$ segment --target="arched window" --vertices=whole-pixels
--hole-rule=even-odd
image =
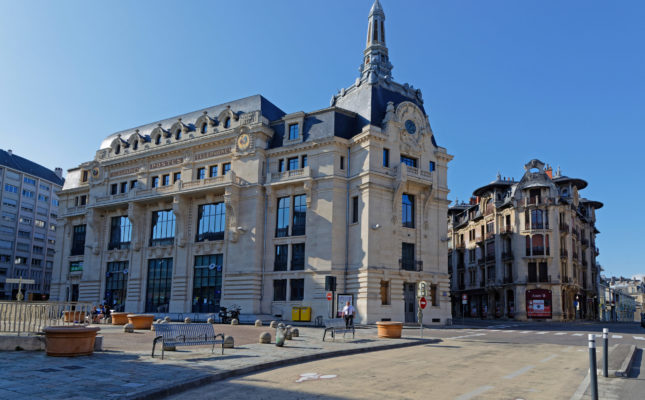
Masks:
[[[378,21],[375,21],[375,23],[373,27],[373,40],[374,42],[378,42]]]
[[[201,133],[203,134],[207,132],[207,124],[205,121],[201,126]]]
[[[157,135],[155,139],[155,144],[157,145],[161,144],[161,135]]]
[[[175,137],[176,140],[180,140],[182,135],[182,131],[181,127],[179,127],[176,132]]]
[[[138,148],[138,139],[136,140],[134,140],[133,145],[133,150],[137,150]]]
[[[230,121],[230,117],[227,117],[224,124],[224,128],[226,129],[230,128],[231,123]]]
[[[384,44],[385,42],[385,37],[384,24],[382,20],[381,23],[381,40]]]
[[[120,144],[117,144],[114,151],[115,154],[119,154],[121,149],[121,148]]]

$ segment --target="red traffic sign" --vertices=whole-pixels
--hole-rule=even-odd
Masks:
[[[421,297],[419,301],[419,306],[420,304],[421,309],[425,309],[426,305],[427,305],[427,301],[426,301],[425,297]]]
[[[466,300],[468,299],[468,295],[467,294],[463,294],[462,296],[462,300]]]
[[[327,300],[330,301],[332,300],[332,293],[330,292],[328,292],[326,296]]]

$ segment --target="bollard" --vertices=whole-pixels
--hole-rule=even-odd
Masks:
[[[608,377],[608,328],[603,328],[603,377]]]
[[[597,370],[596,359],[596,355],[595,334],[588,334],[589,349],[590,371],[589,369],[590,376],[591,398],[593,400],[598,400]]]

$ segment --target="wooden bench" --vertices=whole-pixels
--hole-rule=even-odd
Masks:
[[[325,326],[323,336],[323,340],[324,342],[327,332],[329,331],[333,340],[335,340],[336,333],[342,333],[344,338],[346,333],[352,332],[352,340],[355,336],[355,331],[353,323],[349,328],[346,328],[344,319],[329,319],[324,322]]]
[[[222,355],[224,351],[224,334],[220,333],[215,333],[214,329],[214,325],[206,323],[187,323],[172,324],[169,323],[165,324],[154,324],[155,331],[157,335],[153,341],[152,356],[154,359],[154,352],[157,341],[162,341],[162,361],[164,356],[164,348],[167,346],[185,346],[208,345],[212,344],[212,351],[213,353],[215,344],[221,343],[222,347]]]

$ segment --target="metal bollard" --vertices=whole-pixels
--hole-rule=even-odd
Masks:
[[[596,353],[595,334],[589,334],[588,337],[589,345],[590,373],[591,399],[594,400],[598,400],[598,393],[597,374],[596,357]]]
[[[603,377],[608,377],[608,328],[603,328]]]

